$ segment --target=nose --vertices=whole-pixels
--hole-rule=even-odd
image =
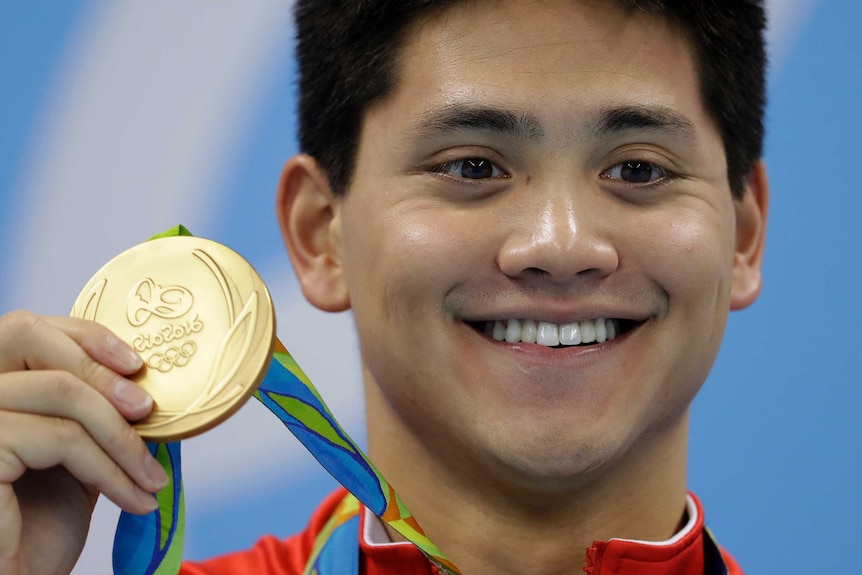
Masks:
[[[604,277],[616,270],[619,264],[619,256],[611,240],[612,222],[608,221],[609,213],[596,197],[586,197],[595,192],[587,191],[583,194],[558,189],[547,193],[527,193],[528,198],[512,216],[511,231],[506,238],[498,255],[498,264],[503,273],[511,277],[519,277],[534,274],[546,276],[559,281],[564,281],[576,276],[593,276]]]

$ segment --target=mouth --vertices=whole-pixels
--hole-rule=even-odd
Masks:
[[[466,322],[470,327],[497,341],[509,343],[527,343],[541,345],[552,348],[581,347],[596,345],[613,340],[637,328],[644,321],[610,318],[597,318],[562,324],[557,324],[529,319],[512,319],[485,321],[470,321]]]

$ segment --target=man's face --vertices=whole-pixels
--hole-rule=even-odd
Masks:
[[[394,92],[366,112],[352,185],[335,210],[346,286],[360,337],[368,387],[370,440],[373,451],[400,428],[431,454],[450,454],[452,464],[511,471],[514,477],[554,481],[599,468],[682,419],[717,355],[731,300],[736,236],[735,206],[728,186],[722,141],[701,100],[691,45],[673,25],[657,17],[622,10],[611,3],[558,2],[463,2],[407,31]],[[554,345],[557,340],[593,340],[579,345]]]

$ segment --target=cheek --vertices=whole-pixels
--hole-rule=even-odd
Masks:
[[[732,232],[732,221],[723,211],[699,209],[688,212],[677,212],[677,218],[671,222],[665,221],[665,227],[643,247],[653,254],[655,264],[646,271],[649,277],[666,296],[666,316],[659,324],[663,332],[663,355],[674,368],[680,383],[677,391],[665,390],[669,394],[685,392],[680,407],[687,405],[705,379],[719,351],[729,309],[733,259],[734,236]]]
[[[386,214],[369,210],[344,223],[344,260],[354,317],[366,370],[366,377],[398,413],[409,413],[414,418],[421,418],[422,406],[431,401],[429,381],[436,387],[453,378],[446,377],[440,359],[451,353],[450,344],[441,328],[447,320],[445,304],[447,294],[470,274],[468,243],[462,230],[457,229],[457,217],[446,216],[429,209],[402,211],[391,209]]]
[[[633,248],[644,254],[642,260],[648,266],[647,273],[668,296],[669,311],[677,306],[694,307],[704,312],[710,312],[728,309],[733,258],[734,239],[727,221],[720,213],[692,211],[661,220],[660,224],[651,227],[652,232]]]
[[[458,219],[431,209],[397,209],[397,206],[375,210],[373,205],[352,214],[351,220],[344,220],[344,264],[354,312],[365,313],[370,308],[378,319],[420,322],[424,313],[439,311],[446,291],[459,282],[463,276],[470,243],[469,238],[458,225]]]
[[[653,227],[651,233],[642,235],[642,241],[629,246],[639,255],[631,258],[639,263],[643,274],[661,293],[666,306],[655,325],[656,333],[654,360],[664,368],[655,371],[664,375],[662,380],[646,390],[655,399],[641,401],[643,405],[654,405],[657,400],[662,405],[661,418],[655,425],[663,425],[685,411],[707,377],[720,348],[729,308],[734,238],[726,219],[720,213],[702,211],[691,214],[677,211],[674,220],[664,219],[663,225]]]

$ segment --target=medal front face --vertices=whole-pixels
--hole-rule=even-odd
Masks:
[[[263,379],[271,359],[275,340],[275,321],[271,298],[263,282],[251,265],[235,252],[213,241],[189,236],[175,236],[151,240],[127,250],[106,264],[83,289],[73,307],[72,316],[95,321],[106,326],[141,354],[146,366],[132,378],[154,397],[153,413],[134,425],[143,438],[150,441],[173,441],[196,435],[213,427],[234,413],[251,395]]]

